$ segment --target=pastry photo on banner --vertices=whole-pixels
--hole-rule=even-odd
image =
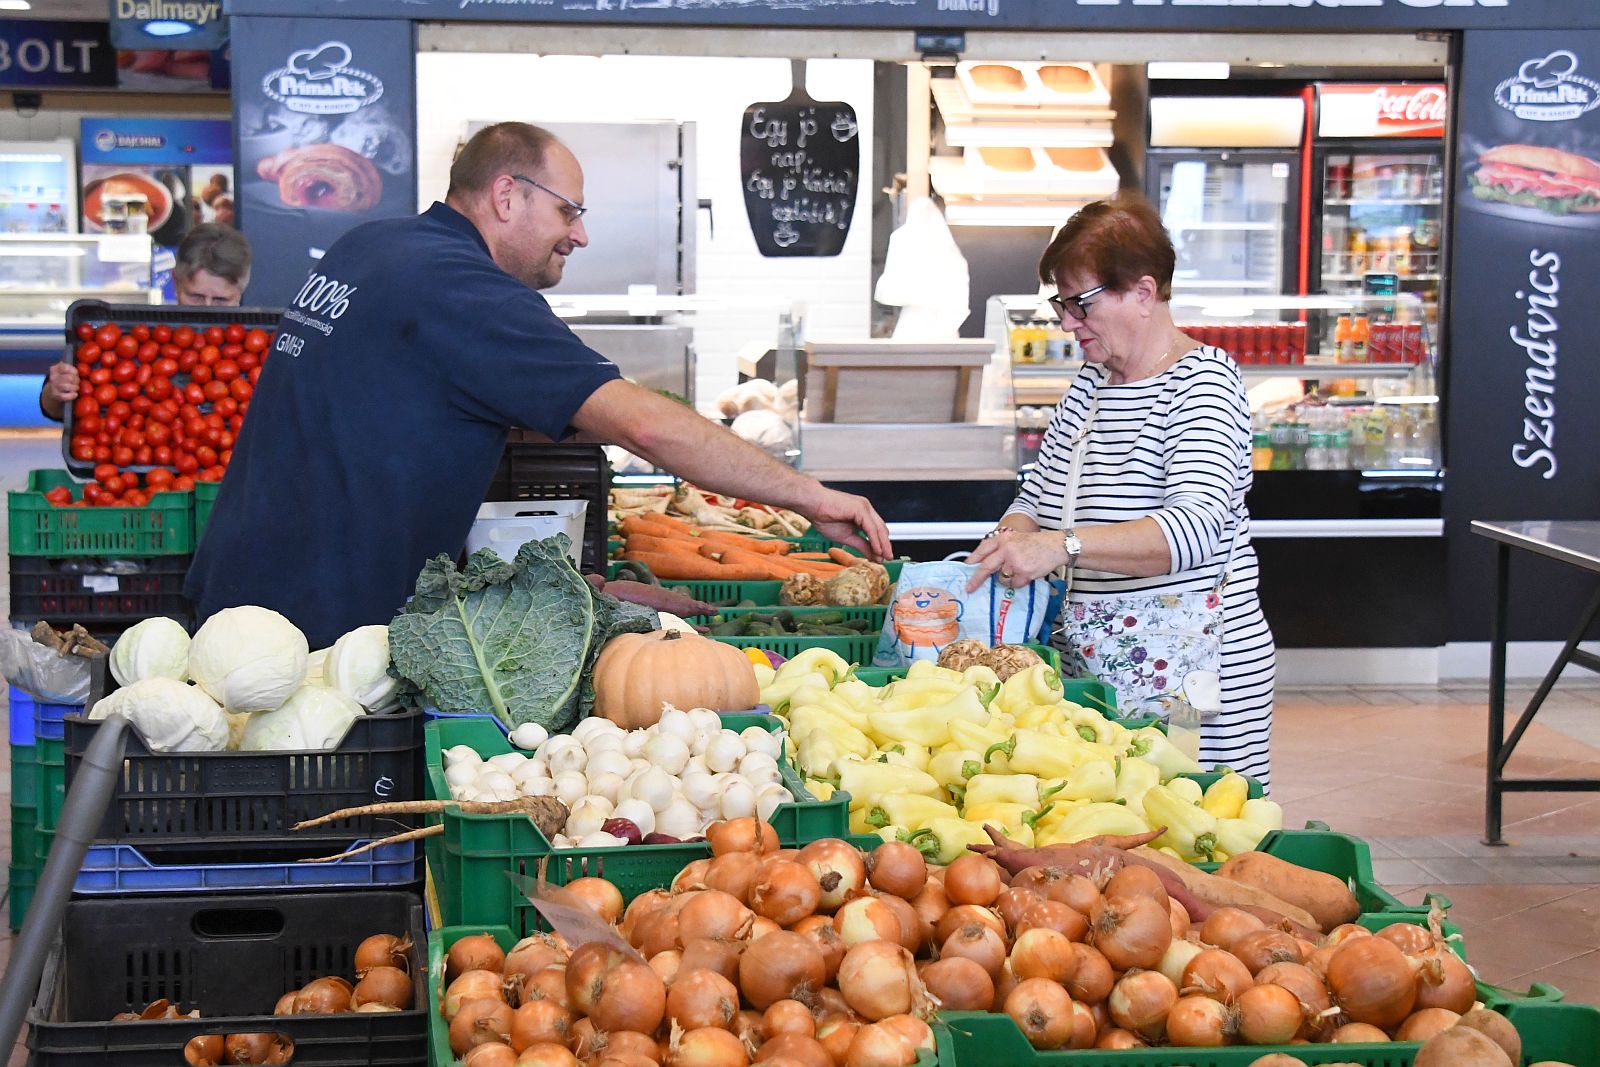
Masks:
[[[350,215],[399,214],[409,209],[412,154],[408,104],[394,98],[383,78],[361,67],[350,45],[343,40],[328,40],[292,51],[260,81],[260,92],[240,108],[240,190],[246,212],[260,208],[271,214],[286,210]]]

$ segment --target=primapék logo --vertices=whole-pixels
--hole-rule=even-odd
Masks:
[[[342,41],[328,41],[316,47],[292,52],[285,66],[269,72],[262,82],[263,93],[292,111],[318,115],[349,114],[374,103],[383,95],[383,82],[370,73],[350,65],[353,57],[351,49]]]
[[[1578,60],[1575,54],[1566,50],[1557,50],[1542,58],[1527,60],[1520,65],[1516,76],[1503,81],[1495,87],[1494,102],[1525,120],[1553,122],[1575,119],[1600,105],[1600,82],[1577,74]]]

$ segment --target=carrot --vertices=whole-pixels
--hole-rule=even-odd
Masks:
[[[662,516],[650,515],[652,516],[628,516],[623,519],[621,525],[623,533],[627,535],[638,533],[654,536],[675,539],[686,539],[690,536],[674,527],[656,521]]]
[[[785,561],[732,547],[708,544],[701,549],[701,555],[718,559],[722,564],[756,567],[768,572],[770,578],[780,580],[785,579],[800,572]]]
[[[642,533],[632,533],[626,537],[626,547],[639,551],[697,554],[701,547],[690,539],[668,538]]]
[[[844,569],[837,564],[797,560],[791,564],[801,571],[821,577],[832,577]]]
[[[833,547],[828,550],[827,555],[834,562],[846,567],[862,562],[864,558],[840,547]]]
[[[787,559],[814,562],[830,562],[829,555],[825,552],[790,552]]]
[[[702,540],[712,543],[724,543],[736,548],[765,555],[786,555],[792,546],[787,542],[775,540],[762,540],[730,533],[708,530],[701,533]]]
[[[625,558],[646,564],[660,580],[710,580],[721,581],[770,580],[770,573],[764,568],[720,564],[712,560],[684,553],[624,552]]]
[[[696,533],[696,528],[690,524],[676,517],[665,514],[659,514],[653,517],[662,524],[677,529],[680,533],[692,535]]]

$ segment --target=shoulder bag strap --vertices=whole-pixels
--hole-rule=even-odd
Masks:
[[[1061,530],[1065,531],[1074,525],[1081,475],[1087,449],[1087,439],[1098,410],[1098,395],[1093,395],[1088,412],[1082,425],[1072,440],[1068,471],[1064,493],[1061,520]],[[1073,581],[1072,567],[1064,567],[1062,576],[1066,583],[1066,594],[1070,597]]]

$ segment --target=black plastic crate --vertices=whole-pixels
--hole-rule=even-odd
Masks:
[[[121,775],[96,838],[96,844],[130,844],[154,864],[274,862],[331,855],[358,839],[380,838],[420,825],[418,815],[361,816],[338,820],[310,830],[293,831],[294,824],[346,808],[381,802],[422,799],[423,711],[414,707],[389,714],[358,716],[336,750],[291,752],[150,752],[135,730],[128,731]],[[83,757],[101,724],[82,715],[65,717],[65,770],[69,789]],[[101,659],[92,665],[89,708],[116,685]]]
[[[10,558],[11,619],[31,624],[43,620],[62,628],[78,622],[92,630],[99,626],[128,625],[155,616],[168,616],[192,629],[193,605],[182,594],[191,555],[109,559],[94,557],[36,557],[14,556]]]
[[[27,1042],[35,1067],[76,1067],[111,1064],[121,1067],[168,1067],[183,1063],[183,1044],[197,1035],[275,1031],[294,1040],[293,1064],[320,1067],[421,1066],[427,1064],[426,938],[420,901],[409,893],[389,891],[300,893],[210,896],[206,895],[74,900],[67,905],[60,939],[46,964],[39,994],[29,1015]],[[365,937],[375,933],[410,934],[413,1007],[404,1012],[273,1016],[278,997],[316,978],[335,974],[353,982],[353,953]],[[199,1009],[201,1019],[112,1023],[111,1018],[164,997],[184,1011]]]
[[[110,322],[122,327],[166,325],[200,327],[238,325],[275,329],[283,309],[206,306],[167,306],[110,304],[96,299],[77,300],[67,308],[65,320],[65,338],[69,352],[75,353],[80,341],[77,335],[78,326],[84,324],[99,326]],[[87,478],[92,474],[96,462],[76,460],[71,454],[71,438],[75,418],[72,404],[66,404],[61,445],[65,467],[77,476]],[[132,465],[122,469],[141,472],[151,470],[150,466]],[[198,405],[203,414],[212,411],[211,401]],[[190,380],[186,373],[173,378],[178,385]]]
[[[520,441],[515,431],[506,446],[485,501],[550,500],[584,500],[587,504],[584,539],[581,549],[581,569],[586,573],[603,573],[606,559],[609,495],[611,483],[611,469],[601,445],[554,444]]]

